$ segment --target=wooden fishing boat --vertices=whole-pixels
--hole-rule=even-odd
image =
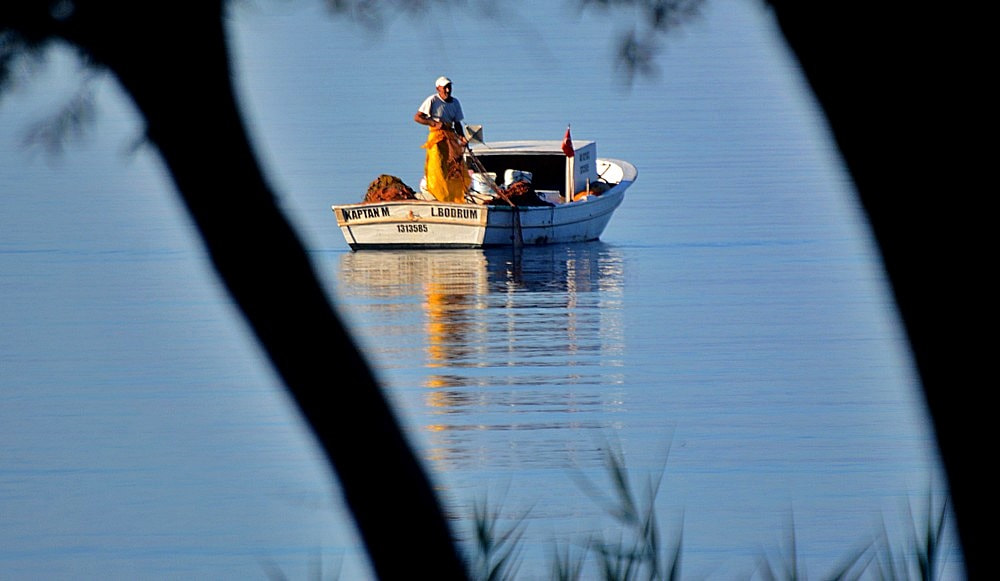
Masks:
[[[563,147],[565,141],[512,141],[487,143],[471,140],[468,156],[474,162],[473,187],[465,203],[444,203],[436,201],[408,200],[331,206],[342,232],[352,250],[382,248],[473,248],[503,246],[555,244],[596,240],[601,236],[613,213],[622,202],[626,190],[638,176],[633,164],[621,160],[596,157],[596,142],[584,141],[571,145],[572,157],[565,154]],[[519,180],[529,180],[537,202],[532,205],[513,205],[499,197],[495,176],[502,176],[506,187]]]

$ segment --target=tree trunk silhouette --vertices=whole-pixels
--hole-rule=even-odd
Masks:
[[[335,313],[318,280],[299,239],[281,212],[256,160],[235,101],[223,23],[225,2],[208,0],[161,2],[79,2],[59,33],[115,74],[146,120],[148,138],[159,151],[207,247],[212,263],[315,433],[337,473],[347,503],[358,526],[375,571],[381,579],[411,579],[415,571],[430,573],[437,579],[461,579],[467,576],[447,523],[420,461],[416,458],[371,371]]]
[[[948,480],[969,578],[985,573],[985,508],[994,502],[985,494],[982,448],[996,438],[986,434],[986,406],[979,393],[984,383],[982,339],[969,325],[983,320],[982,303],[976,300],[982,266],[972,258],[987,246],[978,237],[983,213],[977,211],[978,201],[968,199],[983,188],[974,181],[982,173],[976,155],[966,155],[971,141],[965,131],[981,122],[967,112],[974,109],[975,51],[963,43],[960,34],[973,35],[967,24],[977,16],[966,8],[940,10],[930,6],[879,2],[770,0],[782,32],[799,61],[824,113],[854,182],[876,239],[919,373]]]

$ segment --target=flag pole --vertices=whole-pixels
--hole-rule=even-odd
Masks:
[[[567,157],[565,183],[566,190],[565,197],[565,203],[573,202],[573,197],[575,193],[575,150],[572,143],[570,127],[568,123],[565,136],[561,145],[561,149]]]
[[[574,157],[568,157],[566,165],[566,187],[565,202],[571,202],[575,190],[574,175]]]

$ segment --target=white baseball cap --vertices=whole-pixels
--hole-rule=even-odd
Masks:
[[[451,79],[445,76],[440,76],[436,81],[435,86],[438,87],[442,87],[452,83]]]

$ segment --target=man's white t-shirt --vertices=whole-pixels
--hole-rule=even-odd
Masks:
[[[446,124],[450,124],[456,121],[462,121],[464,118],[462,108],[458,99],[452,96],[448,102],[441,99],[439,95],[435,94],[428,97],[421,105],[417,111],[429,116]]]

